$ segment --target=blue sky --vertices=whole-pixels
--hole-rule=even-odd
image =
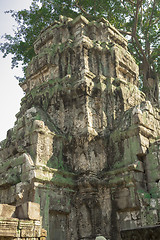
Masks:
[[[14,76],[22,76],[22,72],[21,67],[12,70],[11,67],[11,56],[6,57],[8,58],[4,58],[3,59],[1,51],[0,54],[0,141],[6,138],[6,134],[8,129],[12,128],[14,125],[15,119],[16,121],[15,114],[19,112],[21,98],[25,95],[24,94],[21,88],[19,87],[18,82]],[[31,4],[32,0],[0,0],[0,36],[4,35],[5,33],[12,34],[13,32],[13,25],[15,25],[16,24],[9,14],[5,14],[4,11],[12,9],[13,10],[20,10],[25,8],[29,8],[30,4]]]

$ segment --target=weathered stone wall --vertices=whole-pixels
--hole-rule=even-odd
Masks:
[[[100,235],[111,240],[121,240],[120,231],[157,224],[160,220],[159,211],[160,196],[159,185],[160,176],[158,171],[160,158],[159,151],[160,121],[160,110],[152,106],[150,102],[145,100],[145,94],[138,89],[138,68],[133,58],[127,50],[127,41],[108,21],[103,18],[98,21],[89,22],[86,18],[80,16],[74,19],[62,17],[51,26],[43,30],[34,45],[36,55],[27,68],[27,79],[21,85],[26,94],[21,103],[21,107],[14,128],[9,130],[6,139],[1,143],[0,156],[0,202],[16,205],[20,205],[29,201],[40,204],[43,226],[47,231],[49,240],[67,240],[94,239]]]

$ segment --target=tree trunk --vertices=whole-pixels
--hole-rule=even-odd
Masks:
[[[157,75],[155,71],[151,69],[151,66],[144,62],[142,67],[143,81],[143,90],[146,95],[147,100],[151,101],[152,103],[160,105],[159,104],[159,80]]]

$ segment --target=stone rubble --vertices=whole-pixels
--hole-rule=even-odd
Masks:
[[[37,218],[37,214],[41,215],[40,214],[40,208],[39,204],[30,202],[27,202],[26,205],[28,205],[28,209],[25,210],[25,213],[32,211],[32,216],[29,217],[24,215],[20,214],[19,209],[21,206],[16,207],[11,205],[5,204],[0,204],[0,210],[1,208],[0,215],[0,239],[2,240],[6,239],[23,240],[27,240],[32,238],[32,240],[45,240],[47,235],[47,234],[46,230],[42,229],[42,222],[40,218]],[[33,210],[35,207],[36,204],[36,212],[34,211]]]

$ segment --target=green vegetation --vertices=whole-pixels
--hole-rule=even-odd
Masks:
[[[112,0],[108,1],[104,0],[93,1],[89,0],[63,0],[65,1],[57,0],[33,0],[29,10],[25,9],[17,12],[12,10],[8,11],[18,24],[17,30],[16,28],[13,36],[7,34],[4,36],[5,42],[0,45],[0,49],[3,53],[5,58],[10,53],[13,55],[12,60],[12,67],[18,66],[18,62],[22,61],[25,70],[26,64],[32,59],[35,54],[33,48],[33,43],[43,28],[49,26],[53,21],[58,19],[60,14],[62,15],[73,18],[80,14],[82,14],[90,20],[95,20],[102,16],[108,19],[115,27],[119,29],[121,33],[128,37],[129,41],[129,49],[136,60],[140,67],[141,78],[143,81],[143,89],[149,98],[151,97],[155,102],[158,98],[158,82],[160,71],[160,58],[159,54],[160,50],[160,46],[159,42],[160,33],[159,29],[160,25],[160,0]],[[154,84],[150,85],[149,79],[154,79]]]

